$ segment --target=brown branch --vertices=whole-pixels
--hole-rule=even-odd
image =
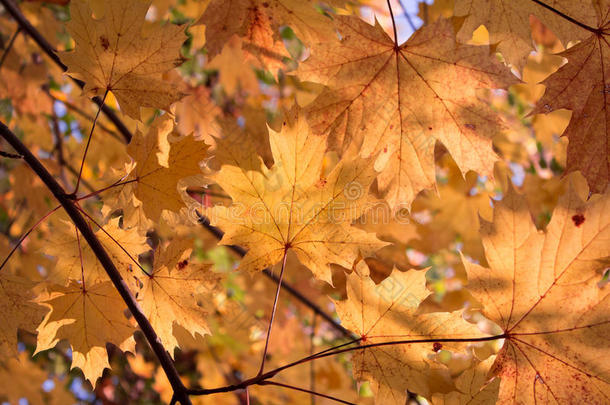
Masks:
[[[0,131],[2,135],[18,152],[22,150],[27,151],[28,155],[24,157],[26,161],[45,183],[64,207],[79,229],[106,270],[117,289],[126,302],[158,357],[175,391],[175,398],[183,403],[191,403],[170,357],[163,347],[154,330],[140,309],[114,265],[75,205],[76,201],[70,198],[45,168],[4,124],[0,121]],[[29,22],[23,15],[17,6],[10,0],[0,0],[0,2],[19,25],[20,29],[29,35],[38,45],[62,70],[66,71],[67,67],[59,58],[50,44]],[[283,288],[289,293],[331,324],[331,326],[348,338],[354,338],[353,334],[342,326],[328,314],[289,284],[284,282]],[[129,143],[132,137],[131,133],[110,107],[106,106],[98,96],[92,99],[122,135],[125,141]],[[223,234],[220,230],[211,226],[206,218],[202,217],[200,223],[220,239]],[[268,268],[262,272],[276,283],[281,282]],[[230,246],[230,248],[243,257],[246,253],[244,249],[238,246]],[[84,82],[77,79],[71,78],[79,87],[84,88]],[[113,277],[109,274],[114,270]],[[82,231],[81,226],[87,229]]]
[[[191,395],[208,395],[218,393],[224,393],[247,388],[252,385],[265,385],[269,383],[268,379],[272,378],[282,371],[304,363],[327,357],[358,350],[394,345],[428,343],[452,343],[460,342],[469,343],[490,341],[508,338],[507,334],[496,335],[483,337],[469,338],[442,338],[434,339],[430,338],[392,341],[368,344],[344,348],[355,343],[361,342],[362,339],[357,339],[322,351],[315,354],[290,363],[249,379],[245,380],[240,383],[222,387],[210,389],[190,389],[186,391]]]
[[[0,121],[0,134],[23,158],[26,162],[44,183],[57,199],[87,242],[101,264],[137,322],[165,372],[175,394],[175,398],[182,404],[191,404],[186,388],[182,382],[170,356],[163,346],[160,339],[133,296],[117,268],[77,207],[75,201],[70,199],[63,188],[32,153],[4,123]]]
[[[65,72],[68,68],[60,59],[51,45],[29,21],[25,17],[21,12],[17,5],[14,4],[12,0],[0,0],[0,2],[18,24],[22,31],[33,39],[38,45],[52,60],[59,67]],[[122,135],[127,144],[131,140],[132,134],[116,114],[114,110],[106,105],[100,98],[96,96],[92,100],[100,107],[102,111]],[[85,83],[77,79],[71,78],[81,89],[84,88]]]

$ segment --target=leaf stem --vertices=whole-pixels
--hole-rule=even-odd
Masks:
[[[354,334],[339,324],[335,319],[306,297],[290,284],[286,282],[283,282],[283,289],[314,311],[318,315],[330,324],[335,329],[347,338],[351,339],[356,338]],[[198,213],[199,223],[211,233],[219,240],[223,238],[224,232],[219,228],[212,226],[208,218]],[[243,258],[246,254],[246,250],[240,246],[234,245],[229,245],[226,247],[233,251]],[[279,281],[277,276],[273,274],[269,269],[264,269],[263,274],[277,283]]]
[[[396,24],[391,4],[390,0],[386,0],[391,18],[393,30],[394,40],[395,44],[394,46],[396,50],[398,47],[398,41]]]
[[[287,258],[288,248],[287,246],[284,250],[281,269],[277,285],[275,297],[270,320],[267,333],[266,340],[261,362],[260,368],[257,374],[258,377],[263,374],[264,367],[268,349],[269,342],[276,312],[284,274]]]

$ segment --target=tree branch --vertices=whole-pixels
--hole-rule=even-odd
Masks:
[[[139,325],[147,340],[153,350],[166,374],[174,391],[176,399],[183,405],[191,404],[186,388],[183,384],[169,354],[163,346],[156,332],[142,311],[123,278],[104,248],[82,215],[72,199],[70,199],[63,188],[32,153],[4,123],[0,121],[0,135],[17,151],[53,194],[62,206],[89,245]]]
[[[22,31],[32,38],[38,45],[53,61],[57,65],[65,72],[68,68],[60,59],[51,45],[29,21],[25,17],[21,12],[17,5],[14,4],[12,0],[0,0],[0,2],[18,24]],[[100,98],[96,96],[92,100],[100,107],[102,111],[122,135],[125,141],[129,143],[133,135],[116,114],[114,110],[107,106]],[[80,80],[71,78],[83,90],[85,83]]]

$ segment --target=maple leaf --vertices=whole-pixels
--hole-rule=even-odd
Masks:
[[[283,66],[283,57],[290,57],[280,37],[280,26],[285,25],[290,26],[301,40],[307,43],[315,39],[319,40],[333,35],[331,20],[325,16],[315,8],[317,2],[312,0],[212,0],[199,21],[206,25],[206,46],[212,59],[219,54],[224,46],[234,34],[243,39],[243,49],[248,58],[258,61],[260,66],[274,74]],[[339,4],[344,2],[335,0],[334,3]]]
[[[51,309],[38,328],[38,340],[36,352],[48,349],[56,345],[58,341],[64,339],[68,340],[72,348],[72,368],[77,367],[81,369],[85,377],[93,383],[101,376],[104,368],[109,367],[106,345],[107,342],[114,344],[124,351],[135,351],[135,342],[133,335],[135,328],[123,313],[127,307],[110,281],[86,285],[73,281],[66,287],[58,286],[52,289],[50,296],[38,300],[41,304]]]
[[[477,187],[478,175],[473,172],[468,172],[464,177],[453,161],[446,156],[440,160],[447,171],[447,182],[438,186],[438,193],[428,192],[422,194],[415,203],[413,208],[415,212],[422,212],[426,210],[435,213],[431,220],[417,225],[418,240],[412,242],[412,247],[425,252],[435,252],[453,243],[458,236],[463,245],[461,251],[465,254],[477,259],[483,260],[484,254],[478,230],[479,226],[479,217],[489,218],[491,214],[490,199],[492,194]]]
[[[279,133],[269,129],[269,137],[275,165],[269,170],[249,146],[243,143],[236,145],[233,138],[217,140],[216,156],[222,164],[221,169],[212,178],[234,199],[231,207],[216,206],[209,210],[210,221],[226,232],[220,243],[227,245],[238,244],[249,250],[240,263],[240,268],[251,271],[261,270],[280,261],[287,250],[293,250],[301,262],[310,269],[317,278],[331,283],[330,262],[350,268],[359,253],[366,257],[385,245],[372,234],[350,226],[351,221],[361,216],[370,201],[367,192],[376,175],[371,159],[351,158],[341,160],[327,176],[322,175],[322,158],[326,150],[326,137],[313,134],[299,109],[295,108],[286,114],[286,119]]]
[[[567,172],[580,171],[587,179],[589,186],[593,192],[603,192],[610,181],[610,118],[607,113],[610,102],[608,95],[610,84],[607,73],[607,68],[610,64],[610,51],[608,27],[610,23],[609,8],[598,7],[583,8],[578,14],[570,14],[580,21],[587,21],[582,14],[589,9],[597,11],[594,28],[599,32],[590,32],[575,26],[575,32],[584,32],[590,35],[579,43],[559,54],[567,59],[568,63],[563,66],[555,73],[542,82],[547,87],[543,97],[539,101],[532,114],[548,113],[561,109],[572,110],[572,117],[563,135],[569,139],[567,154]]]
[[[347,299],[343,301],[335,301],[337,312],[342,323],[345,327],[363,338],[361,345],[416,339],[475,338],[484,336],[477,326],[464,320],[458,311],[450,313],[418,313],[418,305],[431,293],[426,289],[425,271],[411,270],[402,273],[396,269],[378,286],[370,279],[368,266],[361,260],[347,279]],[[447,392],[454,390],[446,366],[428,359],[429,354],[434,352],[432,343],[392,344],[357,350],[353,353],[354,376],[358,381],[369,380],[376,394],[376,403],[405,403],[407,390],[426,396],[432,392],[441,391]],[[466,345],[458,343],[447,343],[446,348],[457,350],[463,349]]]
[[[359,151],[363,157],[377,156],[375,167],[382,170],[378,178],[380,190],[385,193],[390,206],[408,208],[419,190],[434,187],[434,149],[436,141],[440,141],[448,150],[462,171],[473,170],[481,174],[491,174],[496,156],[491,147],[491,138],[500,128],[499,117],[475,94],[478,88],[505,88],[517,80],[504,65],[490,56],[488,46],[461,45],[456,42],[452,22],[442,19],[417,31],[407,42],[399,46],[387,35],[378,23],[374,27],[354,16],[337,16],[334,21],[341,35],[341,41],[328,41],[312,44],[312,56],[296,71],[301,79],[323,83],[329,86],[307,108],[308,118],[315,132],[330,133],[332,147],[339,150],[354,149]]]
[[[431,402],[436,405],[446,404],[457,405],[467,404],[471,405],[496,403],[498,396],[498,392],[500,379],[495,378],[490,382],[488,376],[490,368],[496,357],[491,357],[464,371],[459,377],[455,379],[455,383],[457,390],[446,394],[434,394],[431,399]]]
[[[35,284],[26,279],[21,277],[0,272],[0,323],[2,326],[0,329],[0,354],[4,358],[13,356],[17,354],[17,330],[21,329],[29,331],[34,331],[47,311],[43,307],[31,301],[35,298],[35,294],[32,290]]]
[[[71,223],[62,221],[58,224],[58,228],[47,241],[44,248],[44,253],[57,257],[55,266],[50,273],[50,280],[63,285],[68,285],[71,280],[83,280],[88,283],[109,280],[106,272],[93,251]],[[131,272],[133,267],[137,267],[137,260],[139,255],[150,250],[146,242],[146,237],[140,234],[135,228],[125,229],[119,227],[119,218],[113,218],[101,229],[97,230],[95,234],[117,267],[122,271]]]
[[[588,35],[586,31],[577,29],[556,13],[531,0],[455,0],[454,16],[466,18],[458,35],[458,39],[465,42],[470,40],[473,31],[483,24],[489,32],[489,39],[492,44],[498,44],[497,50],[502,53],[504,59],[521,71],[525,64],[528,56],[533,49],[533,44],[530,27],[530,15],[534,15],[541,20],[565,45],[571,40],[582,40]],[[544,3],[565,14],[572,16],[578,15],[583,23],[595,24],[597,20],[593,0],[572,1],[568,0],[545,0]]]
[[[85,82],[84,92],[90,96],[103,96],[106,91],[111,91],[118,101],[122,110],[132,118],[140,119],[139,107],[153,107],[167,110],[171,104],[182,97],[176,86],[164,79],[163,74],[183,63],[184,59],[179,52],[185,39],[184,28],[172,24],[145,26],[145,17],[151,2],[140,0],[133,1],[111,0],[105,1],[105,16],[100,19],[94,19],[88,2],[81,0],[71,1],[70,12],[72,20],[65,25],[77,44],[74,51],[59,53],[62,60],[68,67],[68,74]]]
[[[192,135],[183,136],[174,131],[174,123],[173,118],[166,114],[156,119],[145,135],[138,130],[126,150],[133,159],[133,165],[128,166],[129,175],[124,182],[122,193],[131,204],[124,204],[125,215],[130,225],[132,216],[137,218],[141,210],[145,217],[154,221],[158,221],[164,209],[177,213],[185,206],[183,198],[186,194],[186,186],[178,184],[182,179],[201,174],[200,162],[205,159],[208,146],[202,141],[196,140]],[[133,194],[135,201],[129,199]]]
[[[555,402],[570,403],[583,400],[588,403],[605,403],[610,393],[608,370],[605,363],[610,332],[610,323],[607,319],[610,300],[606,290],[598,286],[601,272],[607,264],[610,256],[610,193],[595,195],[585,203],[582,198],[588,194],[583,179],[572,174],[567,193],[560,199],[545,234],[538,232],[532,221],[525,198],[511,187],[502,201],[495,205],[493,222],[482,221],[481,232],[490,269],[464,260],[469,282],[469,290],[484,306],[483,313],[504,330],[505,342],[497,357],[492,372],[501,377],[499,401],[515,403]]]
[[[167,350],[172,354],[174,348],[179,347],[179,343],[174,335],[173,330],[175,324],[179,325],[189,331],[194,337],[196,332],[201,335],[210,334],[207,324],[208,309],[202,306],[200,302],[208,304],[212,302],[214,294],[218,291],[220,276],[212,271],[210,265],[204,264],[192,264],[188,262],[193,242],[190,238],[182,238],[171,242],[166,248],[157,247],[154,260],[154,267],[149,276],[145,274],[138,278],[142,284],[137,296],[143,311],[156,331]]]
[[[43,391],[42,387],[47,378],[47,373],[38,367],[30,360],[28,351],[20,352],[18,358],[9,358],[4,364],[0,366],[0,378],[7,383],[0,385],[0,397],[4,397],[8,399],[9,404],[19,404],[22,398],[26,398],[28,403],[37,404],[44,404],[45,402],[42,395]]]

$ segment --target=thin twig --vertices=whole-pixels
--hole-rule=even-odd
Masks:
[[[569,16],[547,4],[539,0],[530,0],[541,6],[558,15],[564,19],[580,27],[597,35],[603,35],[603,30],[599,28],[595,28],[587,25]]]
[[[182,382],[171,357],[164,347],[159,337],[130,291],[128,286],[105,249],[88,224],[74,201],[70,199],[63,188],[32,153],[4,123],[0,121],[0,135],[17,151],[53,194],[62,206],[89,245],[135,319],[159,361],[174,391],[175,397],[184,405],[191,404],[186,388]]]
[[[19,26],[18,25],[17,29],[9,41],[9,42],[4,50],[2,55],[0,58],[0,67],[2,66],[11,50],[17,37],[21,31],[21,27]]]
[[[316,329],[316,323],[317,317],[315,312],[312,317],[312,329],[310,335],[310,357],[314,352],[314,341]],[[311,361],[310,366],[310,390],[315,392],[315,363]],[[316,399],[315,395],[312,394],[310,400],[310,405],[315,405]]]
[[[398,0],[398,2],[408,23],[414,32],[418,29],[417,28],[414,23],[409,14],[408,11],[402,1],[403,0]]]
[[[71,102],[67,100],[63,100],[57,97],[51,93],[47,85],[43,85],[42,88],[49,97],[54,101],[62,103],[68,109],[72,111],[76,114],[90,121],[93,121],[94,117],[86,112],[76,105]],[[103,124],[102,122],[98,122],[97,125],[100,129],[112,136],[114,138],[123,143],[125,140],[122,136],[117,133]]]
[[[78,174],[77,181],[75,188],[72,194],[75,197],[79,188],[83,170],[90,145],[91,141],[93,137],[94,131],[101,109],[101,104],[98,109],[94,119],[92,125],[83,155],[80,167]],[[102,106],[104,103],[108,93],[108,89],[107,88],[102,99]]]
[[[63,152],[63,136],[60,129],[57,115],[53,112],[51,119],[53,132],[55,138],[54,143],[53,151],[56,155],[60,170],[60,177],[63,183],[67,188],[68,182],[65,174],[66,164]]]
[[[273,385],[302,392],[332,400],[343,404],[352,405],[357,405],[354,403],[350,402],[328,395],[317,392],[310,390],[294,386],[273,381],[263,381],[257,385]]]
[[[34,229],[39,225],[47,218],[61,207],[61,205],[59,205],[54,208],[48,212],[41,218],[22,235],[11,250],[7,256],[0,265],[0,270],[2,269],[14,253]]]
[[[22,159],[22,156],[18,154],[9,153],[4,151],[0,151],[0,156],[7,158],[14,159]]]
[[[337,346],[332,347],[307,357],[280,367],[256,377],[251,378],[238,383],[222,387],[210,389],[192,389],[188,390],[190,395],[206,395],[218,393],[232,392],[233,391],[247,388],[248,386],[257,384],[262,381],[273,377],[277,374],[285,369],[290,368],[314,358],[319,355],[350,345],[359,341],[361,339],[356,339]]]

